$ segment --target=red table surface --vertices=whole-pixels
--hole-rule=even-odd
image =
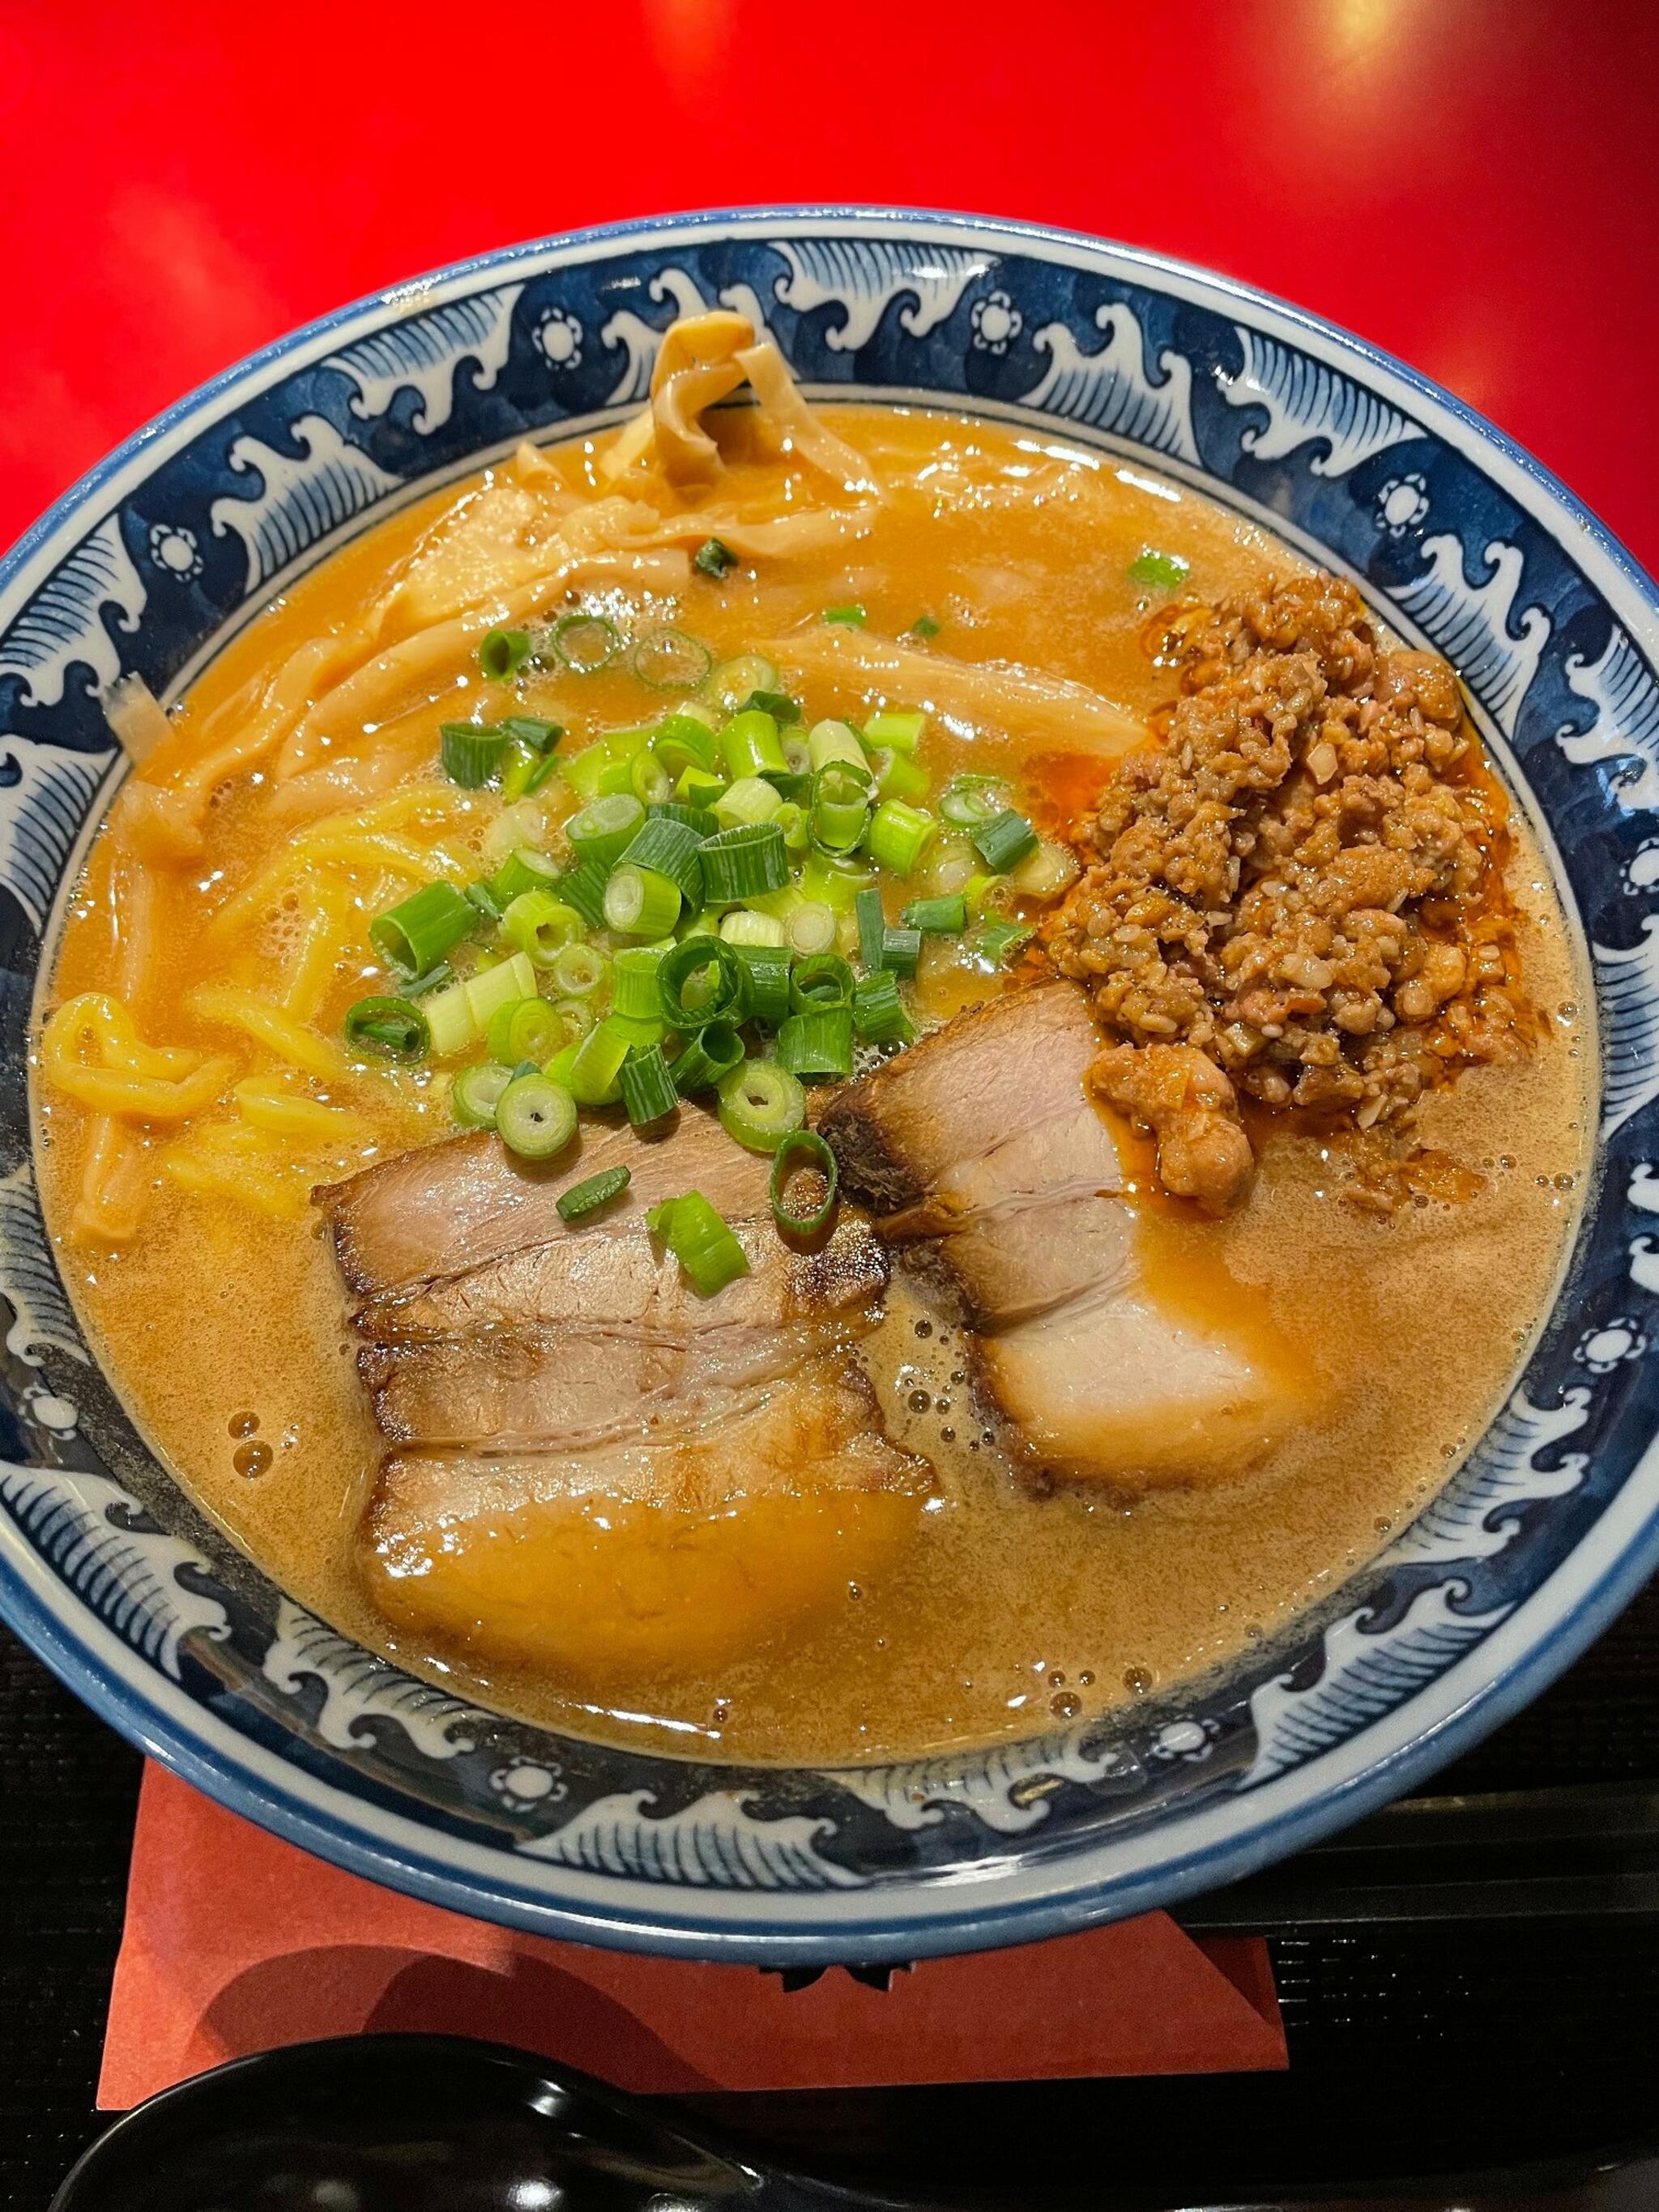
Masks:
[[[9,309],[0,359],[0,544],[127,432],[234,358],[350,298],[460,256],[574,226],[698,206],[855,199],[1004,214],[1085,229],[1212,265],[1323,313],[1420,367],[1502,425],[1566,480],[1650,568],[1659,567],[1659,443],[1641,383],[1659,346],[1659,6],[1648,0],[1033,0],[942,8],[861,0],[811,8],[769,0],[630,0],[524,9],[291,0],[276,10],[179,0],[0,0],[0,259]]]

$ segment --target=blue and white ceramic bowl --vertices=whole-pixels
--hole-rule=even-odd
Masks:
[[[56,506],[0,568],[0,1289],[12,1310],[0,1374],[0,1614],[100,1713],[150,1753],[235,1809],[353,1869],[465,1911],[610,1945],[769,1961],[908,1957],[1034,1938],[1176,1899],[1305,1844],[1421,1778],[1522,1704],[1575,1656],[1659,1562],[1659,594],[1626,553],[1539,465],[1448,395],[1348,336],[1223,279],[1088,239],[965,218],[887,211],[702,214],[569,237],[489,256],[343,311],[233,369],[131,440]],[[1602,1054],[1601,1163],[1557,1305],[1504,1411],[1439,1498],[1316,1617],[1161,1705],[978,1753],[841,1771],[749,1770],[596,1747],[471,1709],[356,1646],[301,1609],[206,1526],[149,1455],[89,1356],[44,1235],[31,1171],[25,1036],[58,909],[119,775],[99,695],[130,670],[170,700],[227,635],[289,577],[394,507],[533,437],[613,422],[645,394],[659,334],[677,314],[720,301],[768,325],[815,397],[925,395],[1148,459],[1356,580],[1395,628],[1455,661],[1489,744],[1536,817],[1596,977]]]

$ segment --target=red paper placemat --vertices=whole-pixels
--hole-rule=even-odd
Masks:
[[[1037,1945],[886,1969],[769,1971],[632,1956],[525,1936],[419,1903],[334,1869],[243,1821],[154,1766],[145,1775],[99,2091],[100,2108],[119,2109],[229,2058],[313,2038],[386,2030],[460,2033],[520,2045],[638,2093],[860,2087],[933,2081],[1272,2069],[1287,2063],[1266,1946],[1255,1939],[1192,1939],[1162,1913]]]

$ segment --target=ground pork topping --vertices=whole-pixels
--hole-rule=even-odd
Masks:
[[[1216,605],[1183,601],[1160,617],[1158,652],[1180,672],[1181,691],[1161,743],[1125,759],[1083,842],[1096,856],[1042,934],[1053,965],[1090,985],[1104,1028],[1115,1038],[1091,1076],[1101,1095],[1152,1129],[1165,1186],[1218,1212],[1244,1195],[1251,1165],[1237,1094],[1273,1109],[1304,1109],[1369,1127],[1405,1121],[1426,1088],[1464,1066],[1511,1057],[1520,1046],[1522,1011],[1511,917],[1502,883],[1502,805],[1466,727],[1455,674],[1437,655],[1381,647],[1357,591],[1340,579],[1313,574]]]

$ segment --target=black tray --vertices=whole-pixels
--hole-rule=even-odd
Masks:
[[[1239,2199],[1276,2185],[1467,2172],[1511,2162],[1561,2173],[1659,2148],[1659,1585],[1656,1582],[1553,1690],[1414,1798],[1267,1874],[1183,1907],[1186,1925],[1267,1933],[1292,2058],[1288,2075],[708,2097],[685,2105],[823,2174],[940,2203],[1018,2207]],[[0,1632],[0,2208],[40,2212],[69,2166],[104,2124],[91,2108],[111,1971],[118,1942],[140,1759]]]

